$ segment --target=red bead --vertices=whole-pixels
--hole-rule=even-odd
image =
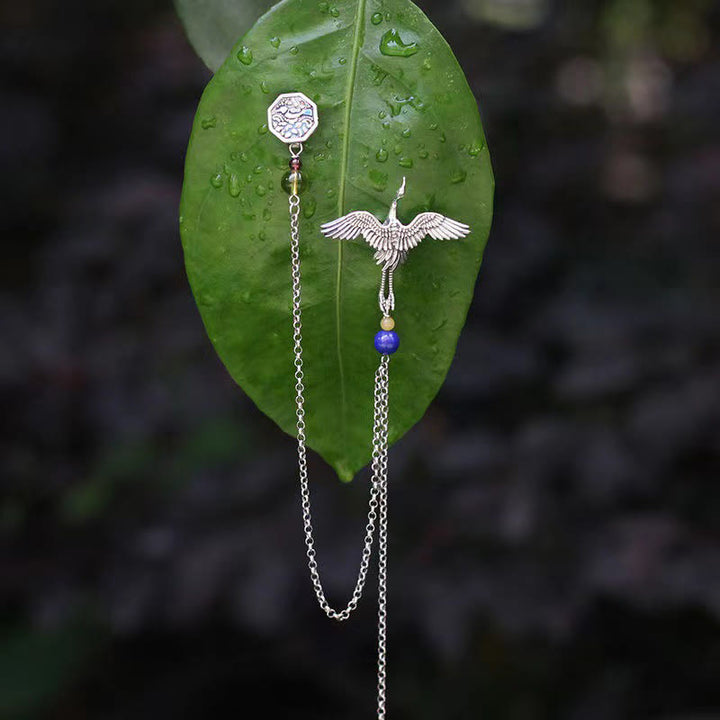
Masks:
[[[301,167],[301,162],[299,157],[292,157],[290,160],[289,165],[291,169],[296,171],[300,169]]]

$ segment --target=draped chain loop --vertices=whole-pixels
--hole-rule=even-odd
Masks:
[[[293,192],[289,199],[292,288],[292,307],[298,463],[303,526],[310,577],[319,605],[329,618],[339,621],[346,621],[357,607],[362,596],[370,564],[376,526],[378,530],[378,657],[377,714],[378,720],[385,720],[386,714],[387,583],[387,533],[388,511],[387,503],[388,443],[389,354],[382,354],[375,375],[374,394],[373,446],[371,467],[372,473],[366,527],[357,580],[351,596],[345,608],[337,611],[329,604],[320,578],[318,561],[314,543],[306,447],[305,398],[302,339],[301,285],[299,233],[300,196]],[[301,145],[293,154],[295,158],[303,150]],[[392,285],[390,280],[390,293],[392,296]]]

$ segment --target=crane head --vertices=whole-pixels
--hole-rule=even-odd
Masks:
[[[397,218],[397,204],[400,199],[404,197],[406,185],[406,179],[404,176],[402,183],[391,205],[390,210],[388,216],[388,221],[395,221]]]

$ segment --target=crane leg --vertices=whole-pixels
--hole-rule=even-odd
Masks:
[[[393,269],[384,266],[382,269],[380,286],[378,299],[380,309],[384,317],[389,317],[391,312],[395,310],[395,301],[393,287]]]

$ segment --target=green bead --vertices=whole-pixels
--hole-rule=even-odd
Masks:
[[[297,193],[300,194],[306,189],[306,183],[303,179],[301,172],[292,170],[286,172],[282,179],[281,184],[286,193],[291,194],[293,193],[293,185],[296,180],[297,182]]]

